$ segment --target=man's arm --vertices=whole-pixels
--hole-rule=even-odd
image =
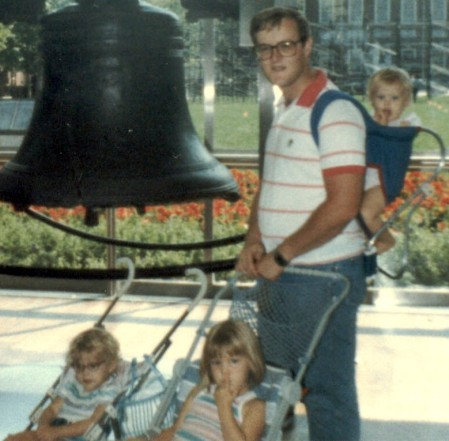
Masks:
[[[258,221],[258,210],[260,194],[260,187],[253,199],[249,221],[249,226],[245,241],[244,247],[239,257],[236,267],[236,271],[244,273],[250,277],[258,277],[257,265],[260,261],[265,253],[265,249],[262,242]]]

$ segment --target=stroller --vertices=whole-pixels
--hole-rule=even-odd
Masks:
[[[287,318],[276,312],[267,295],[267,283],[258,283],[250,288],[242,288],[238,281],[239,277],[232,278],[213,298],[191,344],[185,357],[175,362],[172,377],[169,381],[162,378],[155,366],[156,360],[150,358],[147,371],[142,375],[136,377],[108,408],[100,421],[88,430],[84,437],[89,441],[97,441],[105,438],[110,425],[116,440],[124,440],[138,436],[145,436],[150,439],[158,434],[166,427],[172,425],[187,395],[199,381],[199,368],[198,357],[201,344],[209,328],[218,320],[223,320],[222,314],[217,318],[216,309],[227,309],[229,318],[246,321],[259,337],[264,337],[263,351],[283,362],[291,363],[293,358],[298,367],[295,377],[282,368],[268,366],[264,380],[255,390],[258,397],[266,402],[266,426],[263,441],[279,441],[282,436],[282,423],[289,409],[299,400],[301,395],[301,382],[310,361],[334,309],[343,301],[349,290],[349,281],[341,275],[321,271],[290,268],[286,270],[300,274],[306,279],[307,284],[312,283],[319,278],[325,278],[331,287],[318,295],[310,296],[305,295],[300,306],[307,311],[307,319],[294,327],[287,325]],[[292,354],[292,340],[295,346]]]
[[[111,431],[119,433],[115,425],[117,419],[109,413],[116,412],[115,405],[119,403],[126,403],[126,406],[117,407],[122,420],[129,420],[126,415],[130,412],[134,414],[141,412],[154,412],[148,405],[155,406],[158,399],[166,389],[167,382],[155,366],[169,348],[172,342],[172,336],[205,295],[207,291],[207,276],[201,271],[194,268],[186,270],[186,276],[193,276],[198,279],[200,288],[197,295],[190,302],[184,311],[149,355],[145,355],[139,363],[135,358],[131,362],[122,360],[119,364],[115,381],[120,385],[121,391],[107,410],[100,421],[92,426],[81,439],[90,439],[107,440]],[[48,403],[54,400],[58,394],[58,388],[69,376],[73,375],[71,366],[66,366],[59,377],[55,381],[32,411],[29,417],[29,423],[25,430],[30,431],[37,425],[42,414]],[[112,309],[124,293],[128,290],[134,279],[135,269],[133,262],[128,258],[121,258],[116,261],[117,266],[124,265],[128,266],[128,277],[125,282],[120,285],[106,310],[93,326],[103,328],[103,323]],[[127,392],[137,389],[141,390],[137,400],[133,398],[132,405],[128,404]],[[128,427],[128,433],[139,433],[139,425],[132,421],[128,421],[124,427]],[[166,420],[171,422],[173,418]],[[151,400],[145,399],[150,396]]]

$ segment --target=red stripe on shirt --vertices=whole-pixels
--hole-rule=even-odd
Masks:
[[[311,131],[310,130],[300,129],[289,126],[282,125],[280,124],[277,124],[272,126],[272,128],[274,128],[284,130],[290,132],[301,133],[306,135],[310,135]]]
[[[277,213],[296,214],[309,214],[313,211],[309,210],[295,210],[275,209],[263,207],[259,207],[259,210],[262,211],[272,213]]]
[[[296,188],[323,188],[323,185],[314,185],[296,184],[286,183],[278,181],[272,181],[264,179],[263,178],[263,183],[275,186],[282,186]]]
[[[365,128],[359,124],[349,121],[335,121],[327,124],[322,124],[324,125],[320,126],[319,131],[321,132],[327,129],[337,126],[352,126],[357,128],[365,132]]]
[[[340,155],[348,155],[346,154],[354,155],[365,156],[365,152],[357,150],[340,150],[338,151],[322,155],[322,159]]]
[[[311,158],[296,156],[292,156],[276,153],[278,152],[266,151],[265,155],[273,156],[271,157],[278,158],[287,159],[295,161],[313,162],[317,162],[320,161],[316,158]]]

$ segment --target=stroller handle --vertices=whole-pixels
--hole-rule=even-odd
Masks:
[[[116,266],[125,265],[128,267],[128,276],[126,280],[118,286],[119,287],[107,309],[94,325],[96,327],[103,327],[103,323],[106,318],[115,305],[119,300],[123,294],[125,294],[133,282],[135,275],[135,266],[133,262],[130,258],[126,257],[121,257],[116,260]]]
[[[126,280],[121,284],[120,284],[116,294],[115,295],[116,297],[120,297],[127,292],[129,288],[133,282],[135,277],[135,266],[133,262],[130,258],[126,257],[121,257],[116,260],[116,266],[126,266],[128,269],[128,275]]]
[[[196,276],[200,283],[200,289],[198,293],[194,299],[190,304],[188,308],[188,312],[191,312],[198,304],[204,297],[207,291],[208,283],[207,277],[204,272],[197,268],[190,268],[185,271],[186,276]]]

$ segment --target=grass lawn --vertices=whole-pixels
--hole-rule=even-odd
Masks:
[[[234,101],[222,99],[215,104],[214,127],[214,141],[215,149],[251,151],[257,152],[258,146],[258,130],[259,110],[257,100],[249,99],[241,101]],[[424,126],[438,133],[447,145],[449,138],[449,96],[441,96],[429,100],[425,97],[419,97],[417,102],[412,104],[406,112],[416,112],[420,117]],[[190,103],[190,113],[201,140],[204,135],[204,111],[202,103]],[[438,148],[435,142],[426,135],[422,135],[417,137],[414,153],[438,153]],[[369,109],[369,105],[365,99],[364,103]]]

